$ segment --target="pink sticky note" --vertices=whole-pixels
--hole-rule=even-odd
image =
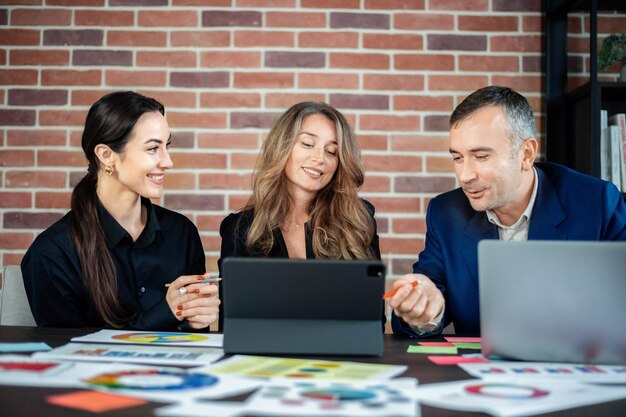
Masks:
[[[479,337],[445,337],[445,339],[449,342],[459,342],[464,343],[462,342],[469,343],[481,343],[481,338]]]
[[[104,412],[112,410],[146,404],[148,401],[141,399],[133,398],[125,396],[94,391],[82,391],[65,394],[55,395],[46,397],[47,402],[56,405],[64,407],[88,411],[96,413]]]
[[[454,345],[452,343],[448,342],[418,342],[418,344],[423,346],[440,347],[454,347]]]
[[[440,365],[457,365],[461,363],[488,363],[489,361],[485,358],[474,356],[464,357],[466,356],[451,356],[428,356],[428,359],[434,363]]]

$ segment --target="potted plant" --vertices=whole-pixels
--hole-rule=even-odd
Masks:
[[[601,69],[605,69],[611,67],[616,62],[621,61],[623,64],[620,73],[619,81],[626,81],[626,32],[615,34],[611,34],[604,39],[598,55],[598,64]]]

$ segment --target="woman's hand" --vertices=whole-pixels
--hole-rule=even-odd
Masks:
[[[197,276],[181,276],[171,283],[166,294],[166,300],[173,314],[181,321],[186,319],[189,323],[190,327],[197,329],[205,328],[218,319],[220,302],[218,294],[218,287],[217,282],[203,283],[198,283],[198,281],[210,277],[210,273]]]

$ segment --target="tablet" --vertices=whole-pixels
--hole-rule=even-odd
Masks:
[[[383,296],[385,280],[385,265],[380,261],[278,259],[274,258],[225,258],[222,264],[222,284],[224,307],[224,353],[269,354],[361,355],[379,356],[383,353],[382,338]]]

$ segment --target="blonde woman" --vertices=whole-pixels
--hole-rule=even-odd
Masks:
[[[222,260],[228,257],[263,257],[317,259],[381,259],[373,206],[357,196],[364,179],[359,147],[355,136],[344,116],[327,103],[303,102],[293,106],[282,115],[272,128],[262,146],[253,175],[252,194],[244,210],[229,215],[222,222],[220,229],[222,240],[220,266]]]

